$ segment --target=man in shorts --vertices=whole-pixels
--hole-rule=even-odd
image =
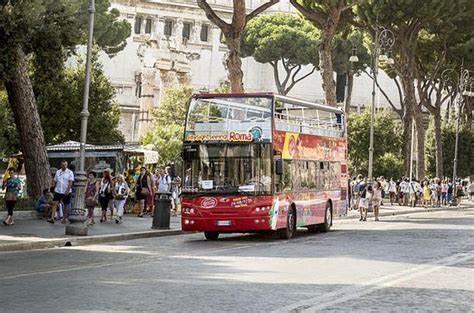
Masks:
[[[67,208],[71,200],[71,195],[72,187],[74,180],[74,175],[72,171],[68,167],[68,163],[64,159],[61,163],[61,169],[55,172],[54,183],[55,187],[54,188],[53,204],[50,217],[48,220],[49,223],[54,223],[54,217],[60,201],[64,204],[64,209],[62,222],[63,224],[67,223]]]

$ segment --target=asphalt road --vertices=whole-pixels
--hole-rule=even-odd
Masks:
[[[473,311],[474,303],[474,236],[474,208],[460,211],[423,213],[385,218],[380,222],[336,221],[332,231],[325,234],[310,234],[302,229],[297,238],[287,241],[277,239],[269,235],[226,235],[216,242],[205,241],[202,234],[195,234],[121,242],[113,244],[31,251],[0,253],[0,312],[119,311],[232,312],[277,311],[285,312],[318,311],[341,312]]]

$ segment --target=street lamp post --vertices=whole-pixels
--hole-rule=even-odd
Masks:
[[[461,68],[459,80],[459,85],[457,105],[456,131],[455,146],[455,151],[453,165],[453,182],[455,187],[456,187],[457,167],[458,147],[459,137],[459,131],[460,115],[461,107],[463,99],[463,94],[465,90],[465,87],[469,79],[469,73],[468,69],[464,70],[462,65],[461,64]]]
[[[369,151],[368,178],[369,185],[373,183],[373,156],[374,146],[373,148],[374,140],[374,124],[376,87],[377,83],[378,65],[378,61],[384,61],[389,64],[393,64],[394,62],[390,55],[391,53],[391,49],[395,41],[395,38],[393,32],[385,28],[376,26],[375,30],[374,43],[372,54],[372,66],[373,78],[372,101],[371,105],[370,126]],[[386,52],[388,53],[390,57],[387,57]],[[379,56],[379,48],[381,52]]]
[[[83,107],[80,114],[81,120],[80,147],[80,156],[79,167],[76,173],[74,185],[75,186],[76,194],[74,204],[74,208],[72,209],[68,218],[71,223],[66,226],[66,235],[79,235],[86,236],[88,233],[88,229],[84,222],[86,221],[85,211],[85,193],[87,178],[85,171],[85,147],[87,135],[87,124],[89,115],[88,106],[91,65],[91,59],[93,35],[95,4],[95,0],[90,0],[89,7],[88,34],[86,60],[86,68],[84,88],[83,99]]]
[[[454,69],[445,69],[441,75],[441,79],[445,85],[449,81],[455,86],[456,85],[457,93],[456,105],[457,109],[456,117],[455,136],[455,147],[453,165],[453,176],[452,176],[454,187],[454,192],[456,192],[457,165],[458,161],[459,130],[461,108],[463,99],[464,92],[466,91],[466,87],[470,78],[470,74],[469,70],[463,68],[463,65],[461,65],[459,77],[456,73]],[[451,79],[454,75],[457,81],[456,84]]]

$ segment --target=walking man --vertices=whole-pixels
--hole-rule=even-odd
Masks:
[[[72,171],[68,168],[68,164],[66,160],[62,160],[61,163],[61,170],[56,171],[54,179],[54,191],[53,204],[50,217],[47,222],[54,223],[54,218],[59,202],[63,202],[64,206],[64,212],[62,222],[63,224],[67,223],[67,209],[71,199],[71,195],[72,187],[74,180],[74,175]]]

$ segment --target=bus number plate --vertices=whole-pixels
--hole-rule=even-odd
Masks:
[[[229,226],[231,225],[231,221],[229,220],[220,220],[222,221],[217,221],[217,226]]]

